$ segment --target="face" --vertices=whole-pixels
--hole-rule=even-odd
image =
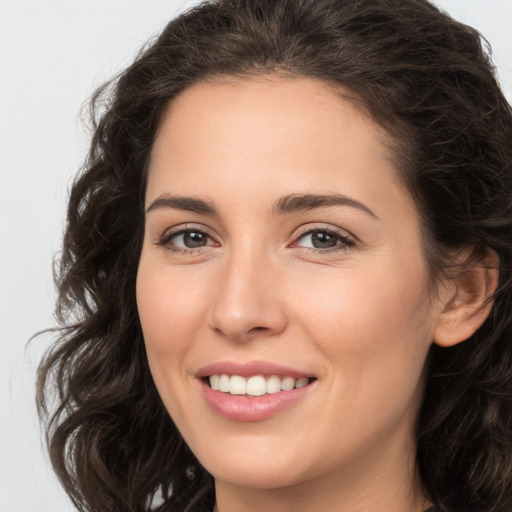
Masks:
[[[221,81],[196,84],[184,92],[171,104],[155,141],[146,196],[146,230],[137,278],[137,301],[152,375],[166,408],[193,452],[219,483],[263,489],[291,486],[335,475],[365,471],[378,464],[395,464],[414,457],[414,426],[422,396],[423,368],[437,319],[436,305],[429,300],[427,272],[421,248],[418,215],[385,149],[385,134],[369,119],[322,82],[313,79],[264,77],[245,81]]]

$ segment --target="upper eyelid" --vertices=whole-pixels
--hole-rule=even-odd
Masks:
[[[188,231],[194,231],[202,232],[211,237],[211,238],[215,238],[215,235],[211,232],[213,231],[206,226],[199,224],[186,223],[188,224],[180,224],[168,228],[163,231],[162,236],[163,237],[170,235],[173,235]]]
[[[333,225],[321,223],[311,223],[300,227],[292,233],[291,237],[295,240],[302,236],[309,233],[321,231],[326,231],[340,236],[346,238],[348,238],[356,242],[358,241],[357,237],[347,230]]]
[[[310,230],[312,231],[307,231],[303,234],[295,238],[289,247],[302,247],[301,242],[309,237],[312,237],[315,232],[322,232],[327,233],[337,239],[337,244],[329,248],[318,248],[312,249],[316,251],[325,252],[329,250],[333,250],[341,248],[355,247],[357,243],[353,238],[346,236],[336,232],[325,230]],[[309,250],[313,248],[303,247]]]

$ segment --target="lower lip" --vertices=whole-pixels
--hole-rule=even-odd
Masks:
[[[303,387],[271,394],[267,394],[257,397],[253,397],[234,395],[214,390],[207,385],[203,380],[200,380],[201,390],[204,398],[212,410],[224,417],[234,421],[249,422],[260,421],[270,417],[300,402],[311,390],[314,385],[315,381]]]

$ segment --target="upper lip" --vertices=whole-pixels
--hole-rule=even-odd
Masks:
[[[276,375],[282,377],[292,377],[297,379],[315,377],[310,373],[306,373],[290,367],[276,363],[263,361],[236,362],[232,361],[223,361],[210,364],[200,368],[196,374],[196,378],[203,378],[208,376],[225,374],[230,375],[236,375],[244,377],[248,377],[258,375]]]

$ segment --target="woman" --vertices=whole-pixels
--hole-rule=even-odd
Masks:
[[[40,367],[38,401],[47,423],[49,448],[54,468],[78,509],[90,511],[341,511],[508,511],[512,506],[512,350],[510,345],[512,232],[512,113],[497,84],[477,32],[451,19],[425,0],[220,0],[207,2],[174,20],[117,80],[97,94],[92,105],[100,111],[87,164],[72,188],[63,253],[58,272],[61,337]]]

